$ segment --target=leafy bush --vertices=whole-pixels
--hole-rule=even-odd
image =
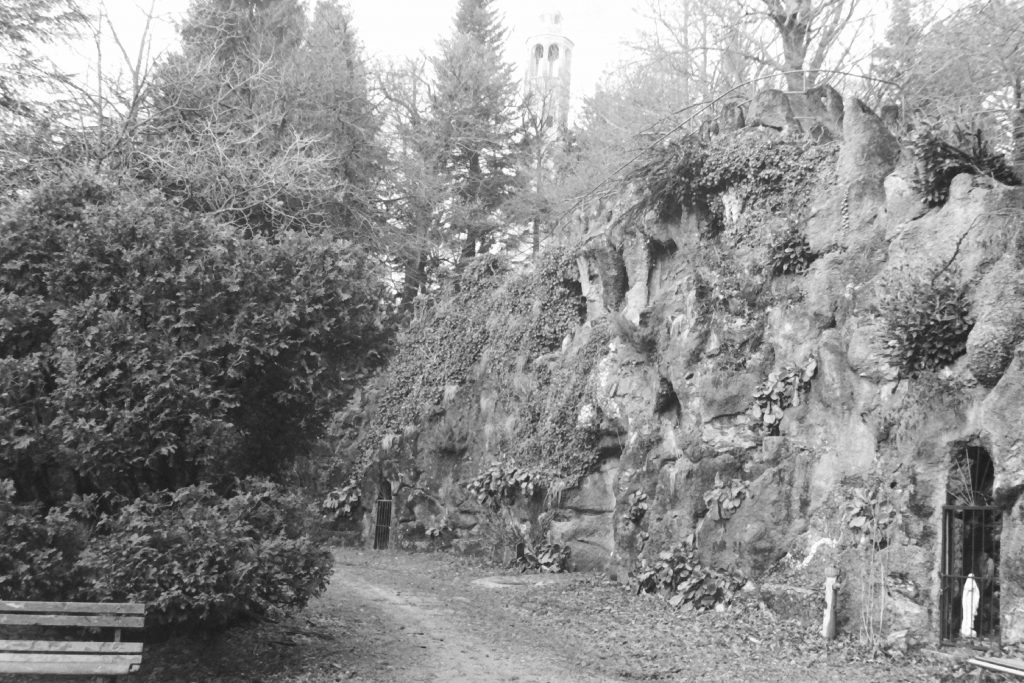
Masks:
[[[331,569],[331,555],[308,537],[310,512],[298,497],[266,482],[249,482],[243,490],[230,498],[221,498],[205,484],[141,497],[100,522],[89,544],[76,564],[89,579],[85,593],[92,600],[145,602],[150,623],[174,628],[223,626],[246,616],[261,615],[276,607],[301,607],[324,588]]]
[[[360,483],[354,478],[350,478],[343,487],[329,492],[321,504],[321,509],[324,514],[333,516],[337,519],[352,518],[361,507]]]
[[[538,478],[528,471],[511,468],[507,470],[502,465],[495,465],[472,480],[467,486],[467,490],[476,497],[479,504],[488,506],[493,510],[497,510],[502,506],[511,506],[520,497],[530,499],[539,487]]]
[[[562,546],[558,544],[544,543],[534,548],[527,548],[524,542],[517,545],[517,557],[512,561],[512,566],[523,572],[532,571],[537,571],[549,573],[561,573],[567,571],[568,562],[571,554],[571,549],[567,546]]]
[[[929,206],[939,206],[945,203],[952,179],[957,175],[963,173],[987,175],[1002,183],[1009,185],[1019,185],[1021,181],[1007,162],[1004,155],[991,150],[980,129],[971,134],[957,127],[952,134],[955,139],[955,145],[943,140],[940,132],[934,127],[923,127],[913,136],[912,151],[917,163],[914,170],[913,187],[923,195],[923,201]]]
[[[728,604],[737,590],[742,587],[744,581],[742,577],[724,571],[703,566],[696,557],[695,550],[690,542],[659,553],[658,558],[652,565],[646,558],[640,561],[640,565],[630,573],[631,582],[637,594],[664,591],[671,595],[668,600],[673,607],[683,604],[690,604],[694,610],[710,610],[720,603]]]
[[[800,405],[802,395],[810,388],[810,381],[817,370],[817,361],[811,358],[802,369],[786,367],[779,371],[770,373],[766,381],[756,387],[754,393],[754,402],[749,413],[766,431],[767,435],[778,435],[784,409]]]
[[[55,509],[44,515],[38,505],[17,505],[13,502],[14,490],[13,481],[0,479],[0,600],[21,599],[48,600],[66,600],[77,593],[82,581],[81,573],[75,566],[75,561],[86,540],[85,529],[73,520],[66,510]]]
[[[798,228],[794,227],[777,236],[768,249],[772,275],[803,274],[817,257],[811,250],[806,237]]]
[[[965,286],[960,280],[956,272],[947,268],[928,271],[919,271],[904,267],[885,280],[878,308],[887,332],[887,351],[892,363],[897,367],[902,377],[914,377],[923,371],[935,370],[948,365],[966,352],[966,342],[973,325]]]
[[[734,478],[728,481],[723,480],[720,473],[715,473],[715,486],[703,494],[703,500],[709,511],[714,509],[719,519],[728,519],[738,510],[744,500],[751,497],[747,482]]]
[[[22,496],[54,505],[77,493],[115,490],[127,496],[237,476],[278,473],[316,439],[325,420],[356,379],[373,367],[387,334],[380,276],[362,252],[341,241],[290,233],[275,240],[242,237],[231,228],[201,220],[141,187],[82,175],[48,185],[0,213],[0,445],[0,475],[14,479]]]

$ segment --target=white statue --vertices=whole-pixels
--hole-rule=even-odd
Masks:
[[[979,604],[981,591],[973,573],[969,573],[965,581],[962,593],[962,621],[959,633],[963,636],[973,638],[977,636],[976,630],[973,627]]]

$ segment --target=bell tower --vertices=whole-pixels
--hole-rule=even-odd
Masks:
[[[568,120],[569,97],[572,53],[574,43],[565,35],[562,15],[559,11],[541,15],[539,30],[526,40],[527,55],[524,88],[532,109],[551,128],[558,130],[566,125]]]

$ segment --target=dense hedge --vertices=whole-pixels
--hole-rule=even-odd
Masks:
[[[287,233],[275,239],[245,238],[229,228],[185,212],[155,193],[84,175],[40,188],[27,199],[0,212],[0,476],[15,480],[20,497],[56,504],[77,493],[115,491],[131,498],[153,491],[249,475],[273,475],[306,450],[353,381],[374,364],[376,351],[386,343],[381,278],[358,248],[326,237]]]
[[[146,602],[149,622],[169,626],[222,626],[243,616],[260,615],[275,607],[302,607],[325,587],[331,568],[331,554],[315,544],[309,533],[313,514],[299,498],[271,484],[255,482],[231,497],[221,498],[207,486],[194,486],[139,498],[99,523],[94,535],[76,564],[88,581],[84,593],[93,600]]]
[[[276,607],[300,607],[324,588],[331,569],[330,555],[313,542],[309,521],[315,517],[301,499],[270,483],[247,480],[230,496],[222,497],[203,485],[156,493],[120,506],[113,514],[100,514],[98,497],[77,498],[43,515],[38,506],[12,504],[12,482],[0,480],[0,599],[135,601],[147,603],[147,624],[175,630],[220,627],[244,617],[261,615]]]

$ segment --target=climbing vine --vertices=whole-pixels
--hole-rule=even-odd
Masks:
[[[415,434],[445,416],[445,404],[458,394],[460,387],[485,378],[508,379],[522,362],[559,348],[566,334],[582,321],[586,308],[576,276],[575,257],[568,251],[554,251],[542,257],[531,271],[515,272],[503,258],[487,255],[475,258],[446,287],[435,306],[423,308],[399,340],[397,353],[371,389],[365,412],[367,416],[355,445],[364,468],[381,452],[400,446],[404,436]],[[441,425],[459,442],[448,449],[444,443],[434,444],[439,452],[458,454],[468,447],[467,437],[449,420]]]

